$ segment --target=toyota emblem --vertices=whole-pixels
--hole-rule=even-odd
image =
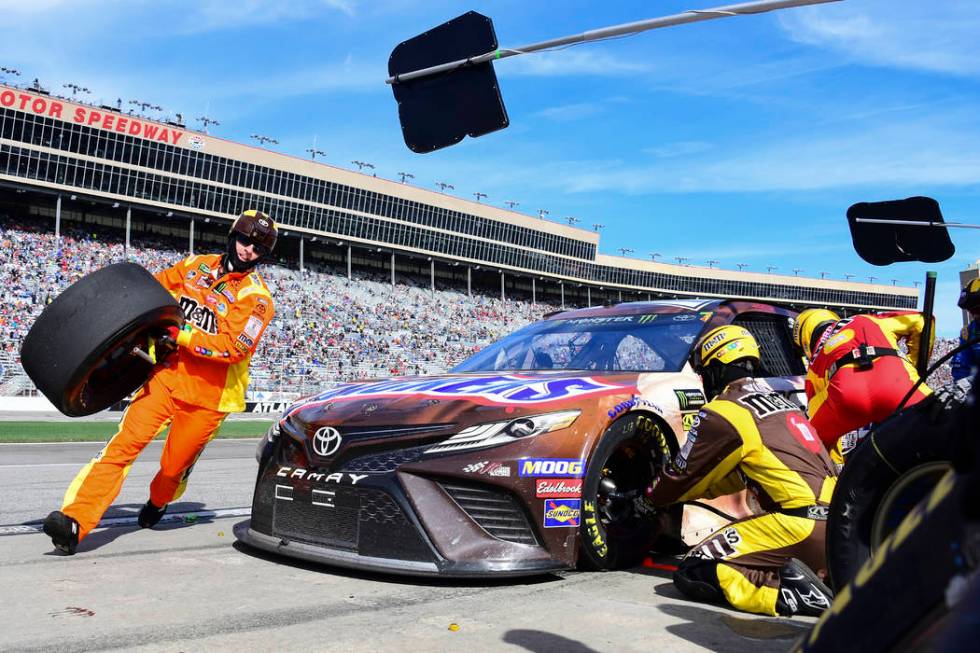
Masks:
[[[313,438],[313,450],[319,456],[324,457],[328,457],[336,453],[341,444],[342,438],[339,432],[334,428],[329,426],[325,426],[316,431]]]

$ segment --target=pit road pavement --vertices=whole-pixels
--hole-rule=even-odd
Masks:
[[[59,507],[63,492],[79,468],[102,447],[99,443],[0,445],[0,646],[3,651],[91,651],[119,649],[142,651],[294,650],[341,651],[562,651],[566,653],[655,651],[662,652],[713,651],[759,653],[786,651],[813,620],[760,617],[687,601],[674,589],[666,572],[641,567],[610,573],[571,572],[503,581],[439,581],[357,573],[265,555],[235,543],[232,527],[246,519],[257,465],[253,456],[256,440],[218,440],[211,443],[195,469],[185,496],[171,507],[172,514],[154,530],[139,530],[134,523],[159,458],[160,444],[153,442],[134,465],[119,497],[106,516],[107,527],[94,530],[71,558],[55,552],[39,527],[46,513]]]

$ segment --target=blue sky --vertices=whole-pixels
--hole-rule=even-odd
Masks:
[[[939,200],[947,220],[980,224],[980,39],[980,4],[970,0],[857,0],[663,29],[627,38],[503,60],[495,65],[511,121],[509,129],[428,155],[415,155],[404,146],[390,89],[385,83],[388,55],[397,43],[471,9],[492,17],[501,46],[517,46],[619,23],[725,4],[671,0],[604,3],[570,0],[562,3],[359,0],[187,0],[183,2],[0,0],[0,65],[20,69],[22,84],[36,77],[54,92],[70,81],[90,88],[92,101],[140,98],[190,118],[208,114],[222,122],[212,133],[245,143],[252,132],[276,137],[279,151],[301,156],[315,141],[328,163],[349,168],[353,159],[373,163],[379,176],[396,179],[398,171],[414,174],[414,184],[434,189],[435,181],[451,183],[460,198],[486,192],[488,203],[519,202],[517,210],[532,215],[546,208],[552,221],[577,216],[583,228],[602,223],[601,252],[616,255],[625,247],[641,258],[657,251],[660,261],[706,265],[708,259],[729,270],[744,262],[748,270],[819,276],[911,284],[931,269],[939,271],[938,315],[940,334],[953,335],[959,328],[957,271],[980,258],[979,230],[950,230],[958,252],[947,264],[874,267],[862,262],[853,251],[843,214],[851,203],[927,194]]]

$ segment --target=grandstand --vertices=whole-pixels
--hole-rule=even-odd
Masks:
[[[599,234],[415,187],[194,132],[179,124],[158,122],[103,106],[90,106],[30,90],[0,85],[0,222],[3,244],[0,279],[7,291],[0,318],[5,333],[0,359],[7,376],[0,379],[0,395],[26,391],[10,378],[20,341],[33,318],[51,297],[84,272],[117,260],[135,260],[154,270],[192,251],[217,251],[224,247],[229,220],[246,207],[268,211],[282,227],[276,265],[264,268],[280,309],[254,364],[254,389],[303,391],[323,382],[382,374],[441,371],[485,343],[555,308],[670,297],[735,297],[782,303],[791,307],[826,306],[846,314],[869,309],[915,308],[918,289],[684,266],[599,254]]]

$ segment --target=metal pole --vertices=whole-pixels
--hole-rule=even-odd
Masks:
[[[468,297],[472,296],[471,282],[471,278],[472,268],[467,267],[467,293]]]
[[[587,286],[587,299],[588,307],[592,307],[591,298],[591,288]]]
[[[841,0],[763,0],[756,2],[750,2],[700,10],[690,10],[677,14],[587,31],[580,34],[561,37],[515,48],[503,48],[476,56],[404,73],[387,78],[385,83],[392,84],[450,71],[460,67],[481,64],[486,62],[563,46],[601,40],[660,28],[685,24],[732,16],[763,13],[781,9],[840,1]]]
[[[189,254],[192,255],[194,254],[194,245],[195,225],[195,221],[193,217],[191,217],[189,227]]]
[[[506,301],[505,296],[505,277],[503,272],[501,271],[500,275],[501,281],[501,301],[504,302]]]
[[[60,231],[61,215],[62,199],[60,195],[58,195],[56,201],[55,240],[56,252],[60,241]]]
[[[435,292],[434,281],[434,260],[430,260],[430,286],[433,293]]]
[[[563,282],[559,282],[561,294],[561,307],[564,311],[565,307],[565,299],[564,286]]]
[[[125,235],[125,246],[124,255],[127,259],[129,256],[130,243],[131,227],[131,207],[127,206],[126,214]]]
[[[920,377],[924,378],[929,365],[930,343],[932,336],[932,319],[937,276],[936,271],[928,271],[926,274],[926,280],[924,297],[923,312],[924,323],[920,339],[918,355],[917,367]]]
[[[395,255],[392,251],[391,258],[391,284],[393,288],[395,285]]]
[[[864,223],[887,224],[894,224],[906,226],[952,227],[959,228],[980,229],[980,225],[961,223],[955,223],[928,221],[910,221],[887,219],[855,218],[855,222]]]
[[[348,245],[347,250],[347,276],[349,282],[352,278],[352,254],[351,247],[352,246]]]
[[[532,305],[537,303],[536,302],[536,279],[532,277]]]
[[[300,235],[299,242],[299,268],[301,272],[305,272],[304,261],[304,238]]]

